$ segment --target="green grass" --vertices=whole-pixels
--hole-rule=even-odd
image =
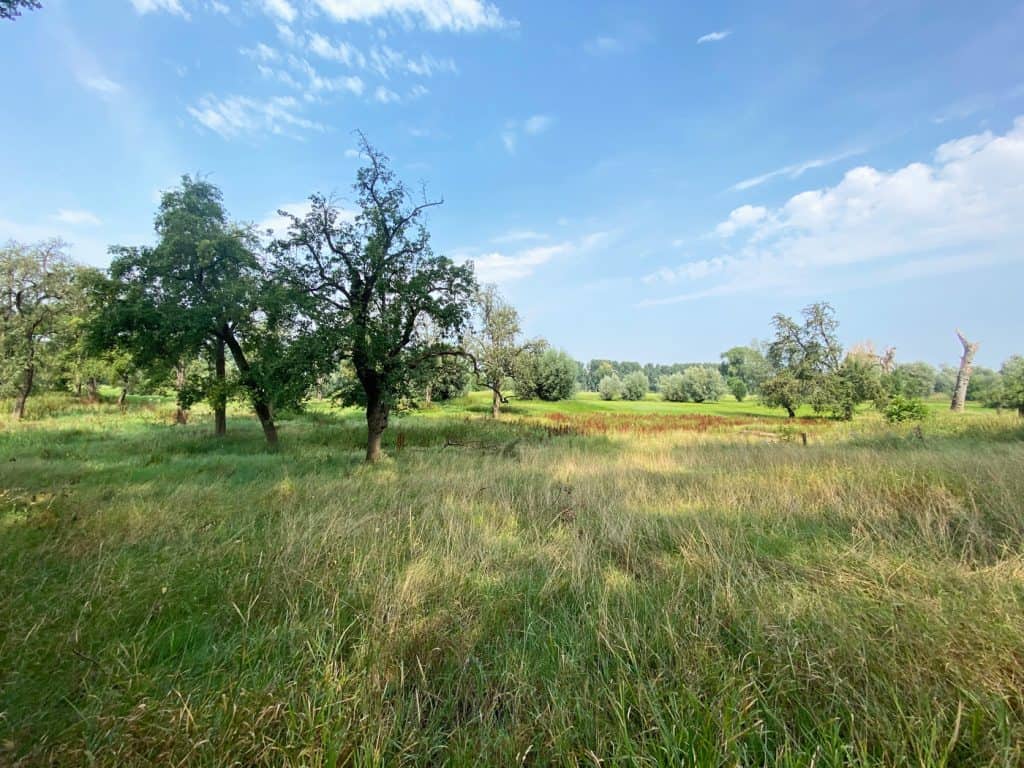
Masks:
[[[1024,746],[1024,422],[1009,414],[935,412],[918,437],[867,412],[850,424],[802,422],[811,442],[769,441],[744,430],[787,435],[785,420],[753,403],[609,403],[583,396],[569,403],[515,403],[497,424],[485,417],[486,398],[476,394],[463,402],[394,418],[384,443],[391,457],[375,467],[362,464],[363,425],[359,413],[316,404],[309,414],[282,422],[282,451],[266,453],[257,423],[234,412],[227,439],[215,440],[201,411],[186,427],[171,427],[167,402],[133,400],[126,414],[111,405],[78,406],[56,398],[34,420],[0,429],[0,765],[752,765],[1021,765]],[[595,414],[626,424],[624,431],[551,436],[552,423],[592,424]],[[669,421],[682,413],[728,417],[728,422]],[[661,419],[672,428],[649,435],[630,430]]]

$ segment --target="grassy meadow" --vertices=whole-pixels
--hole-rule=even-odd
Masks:
[[[319,404],[281,423],[281,451],[267,453],[258,424],[239,409],[219,441],[201,411],[188,426],[170,426],[171,403],[134,397],[126,411],[46,395],[30,403],[28,421],[0,424],[0,765],[478,766],[1017,766],[1024,763],[1024,419],[977,409],[956,418],[939,402],[919,433],[865,411],[849,424],[805,417],[791,423],[753,401],[694,404],[605,402],[585,393],[569,403],[513,403],[496,423],[483,396],[392,418],[381,464],[363,464],[365,425],[360,413]]]

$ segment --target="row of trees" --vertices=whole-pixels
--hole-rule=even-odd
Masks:
[[[926,394],[942,373],[922,364],[896,365],[891,352],[879,356],[868,347],[841,349],[834,312],[828,304],[810,305],[797,320],[778,314],[773,320],[774,338],[766,344],[736,347],[723,353],[720,365],[644,366],[600,360],[583,367],[542,339],[524,339],[518,313],[491,287],[478,287],[471,263],[457,264],[433,252],[422,216],[438,202],[415,196],[393,175],[386,158],[363,140],[364,165],[354,185],[358,214],[348,218],[328,197],[314,195],[307,215],[289,215],[288,233],[275,239],[229,219],[220,190],[205,180],[183,177],[180,187],[163,194],[155,220],[155,246],[113,246],[111,266],[104,272],[72,264],[59,241],[30,247],[11,243],[0,252],[0,393],[14,396],[13,417],[23,417],[28,396],[38,384],[68,388],[95,399],[100,381],[128,388],[171,382],[177,396],[179,421],[186,421],[190,405],[203,398],[212,406],[216,434],[225,434],[227,402],[237,397],[249,401],[271,446],[278,444],[275,413],[300,407],[312,391],[364,407],[367,424],[367,460],[377,460],[390,414],[404,403],[458,396],[473,381],[491,391],[492,413],[497,417],[511,387],[519,398],[565,399],[590,382],[606,398],[641,399],[653,387],[669,400],[712,401],[731,391],[739,400],[751,393],[793,415],[805,402],[818,411],[849,419],[859,403]],[[1013,357],[987,390],[990,403],[1024,408],[1024,363]],[[987,375],[979,368],[972,378],[965,340],[965,364],[955,377],[967,392]]]

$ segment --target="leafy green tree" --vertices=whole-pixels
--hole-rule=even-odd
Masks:
[[[426,381],[422,387],[423,401],[427,404],[434,402],[443,402],[463,397],[469,389],[473,373],[470,365],[466,358],[454,356],[444,356],[436,359],[428,366],[424,366]]]
[[[838,368],[823,375],[817,380],[811,392],[810,401],[815,410],[820,413],[829,413],[834,417],[846,420],[851,420],[859,403],[873,400],[880,403],[883,395],[880,369],[876,361],[857,355],[850,355],[845,358]]]
[[[623,399],[631,401],[638,401],[643,399],[649,390],[649,384],[647,376],[642,370],[634,370],[625,377],[622,381],[622,395]]]
[[[993,401],[998,398],[998,393],[1000,389],[1000,372],[988,368],[979,366],[973,367],[967,390],[967,400],[984,403]]]
[[[230,393],[226,360],[229,351],[238,372],[239,384],[251,400],[269,445],[276,446],[278,439],[272,408],[300,398],[306,382],[299,374],[306,370],[289,351],[285,339],[293,334],[291,305],[285,293],[271,286],[255,254],[256,241],[250,232],[229,222],[219,189],[209,182],[184,176],[179,188],[163,193],[155,223],[157,246],[113,247],[108,286],[99,289],[96,299],[103,308],[93,330],[97,342],[113,349],[127,350],[141,368],[169,370],[178,367],[179,405],[186,409],[192,399],[207,395],[215,412],[215,431],[219,436],[226,431],[226,401]],[[186,360],[198,358],[209,359],[213,375],[188,387],[183,373]]]
[[[690,366],[681,374],[684,393],[687,401],[694,402],[711,402],[719,400],[726,390],[725,381],[716,367],[704,365]]]
[[[941,366],[936,374],[934,385],[934,393],[941,394],[951,397],[955,387],[958,374],[958,369],[947,364]]]
[[[1024,356],[1014,355],[1005,361],[1001,368],[1001,381],[999,401],[1001,406],[1016,409],[1020,416],[1024,418]]]
[[[892,388],[894,392],[909,398],[926,398],[934,391],[936,377],[938,373],[934,367],[925,362],[916,362],[897,365],[892,375]]]
[[[599,381],[597,389],[602,400],[610,401],[618,399],[622,397],[624,388],[622,381],[617,374],[613,374],[606,375]]]
[[[274,245],[277,264],[289,285],[310,299],[304,311],[310,334],[321,340],[313,345],[334,361],[350,360],[365,400],[367,428],[367,462],[381,458],[381,441],[392,408],[412,391],[419,376],[418,369],[443,356],[465,354],[458,341],[468,321],[476,284],[472,265],[458,265],[432,251],[423,218],[426,210],[440,202],[414,202],[410,190],[395,177],[386,157],[362,138],[362,152],[368,164],[359,170],[354,188],[359,211],[350,221],[323,195],[312,195],[310,212],[302,218],[282,212],[291,222],[288,236]],[[431,321],[433,340],[425,338],[421,329],[424,319]]]
[[[500,413],[500,405],[509,402],[503,393],[507,382],[515,377],[521,356],[537,346],[537,341],[521,341],[521,330],[518,312],[500,296],[494,285],[480,287],[474,298],[474,314],[471,328],[464,340],[464,348],[472,360],[478,381],[492,392],[491,416],[497,418]]]
[[[883,410],[884,419],[891,424],[902,423],[908,421],[920,421],[925,419],[928,414],[927,405],[919,398],[909,397],[897,392],[889,401]]]
[[[548,401],[571,399],[575,395],[576,381],[579,375],[579,364],[564,351],[552,349],[545,343],[520,355],[516,371],[516,395],[525,399],[537,398]]]
[[[805,382],[797,378],[793,372],[784,368],[762,383],[760,390],[761,402],[770,407],[780,407],[785,409],[789,418],[795,418],[798,407],[805,401],[807,394],[807,386]]]
[[[738,402],[742,402],[748,395],[748,388],[746,382],[742,378],[735,376],[727,379],[727,385],[730,392]]]
[[[757,390],[761,383],[771,375],[771,366],[761,351],[752,345],[733,347],[721,354],[720,372],[727,380],[735,378],[743,382],[748,392]]]
[[[682,373],[674,373],[659,377],[658,390],[664,400],[675,402],[686,402],[688,399]]]
[[[35,388],[39,371],[53,356],[53,336],[68,309],[68,301],[76,279],[76,268],[64,253],[64,244],[57,239],[32,245],[10,242],[0,249],[0,390],[15,397],[11,416],[17,420],[24,417],[27,401]]]
[[[24,10],[31,10],[38,9],[42,7],[40,0],[0,0],[0,19],[12,20],[20,16]]]

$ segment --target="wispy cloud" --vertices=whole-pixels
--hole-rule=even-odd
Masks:
[[[94,226],[98,226],[102,224],[101,219],[95,214],[87,210],[75,209],[60,209],[51,217],[56,221],[66,224],[76,226],[81,225]]]
[[[378,86],[374,92],[374,100],[380,103],[385,104],[396,102],[400,100],[400,96],[395,92],[383,86]]]
[[[286,24],[291,24],[297,16],[297,12],[294,6],[287,0],[262,0],[261,4],[265,12],[270,16]]]
[[[190,18],[189,14],[181,4],[180,0],[131,0],[131,3],[137,13],[144,14],[161,11],[166,12],[180,16],[186,20]]]
[[[554,124],[554,118],[548,115],[537,114],[520,121],[514,120],[507,121],[500,137],[507,153],[514,154],[518,146],[521,136],[535,136],[545,132]]]
[[[607,36],[599,36],[586,41],[583,46],[585,51],[589,54],[595,56],[601,56],[622,53],[625,49],[625,45],[623,41],[617,37]]]
[[[531,275],[540,267],[558,258],[575,254],[582,254],[600,246],[610,238],[610,232],[598,231],[586,235],[576,240],[569,240],[556,244],[535,246],[508,253],[497,251],[486,252],[479,255],[465,257],[473,262],[477,276],[483,282],[505,283],[525,278]]]
[[[80,74],[78,79],[81,84],[87,88],[96,92],[106,97],[112,96],[118,93],[122,90],[122,86],[118,83],[105,76],[97,74],[88,75]]]
[[[1002,136],[987,132],[963,137],[938,146],[930,163],[915,162],[888,173],[865,165],[848,171],[835,186],[801,192],[774,210],[747,206],[735,209],[716,231],[728,236],[745,235],[740,243],[730,242],[725,253],[658,270],[644,278],[647,285],[683,285],[687,291],[646,300],[645,305],[674,303],[706,297],[772,291],[795,294],[819,293],[836,287],[865,286],[1024,260],[1018,244],[1024,240],[1024,156],[1024,117],[1018,117],[1009,131]]]
[[[436,74],[457,73],[458,69],[452,58],[438,58],[426,53],[414,56],[385,45],[374,45],[365,52],[347,41],[332,41],[320,33],[311,33],[307,39],[307,46],[310,52],[324,59],[335,61],[349,67],[373,71],[386,79],[398,73],[420,77],[431,77]]]
[[[702,44],[722,41],[732,34],[732,29],[725,29],[727,30],[715,31],[705,34],[697,39],[697,44]]]
[[[199,124],[226,139],[248,136],[253,137],[266,133],[300,138],[304,132],[322,132],[327,129],[321,124],[303,117],[299,113],[299,102],[291,97],[276,97],[266,100],[233,95],[222,98],[208,95],[203,97],[196,105],[188,107],[187,111]]]
[[[815,158],[810,160],[781,167],[763,174],[742,180],[733,185],[731,189],[741,191],[758,186],[778,177],[798,178],[810,170],[821,168],[864,153],[866,149],[858,148],[849,150],[830,156]]]
[[[510,230],[491,239],[492,243],[499,244],[548,239],[549,235],[531,230]]]
[[[315,0],[315,4],[328,16],[338,22],[371,22],[390,17],[395,17],[410,25],[419,24],[431,30],[467,31],[479,29],[515,26],[514,22],[505,19],[498,8],[485,0]]]

